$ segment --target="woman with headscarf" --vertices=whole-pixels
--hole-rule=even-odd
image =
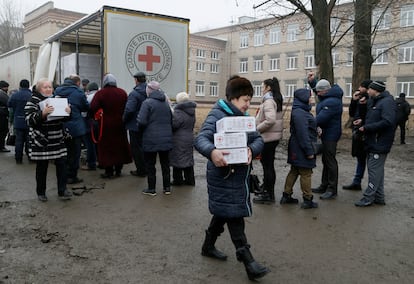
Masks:
[[[96,113],[99,109],[103,109],[103,118],[102,135],[101,139],[98,143],[98,158],[99,166],[105,169],[105,173],[100,175],[103,178],[111,178],[115,176],[120,177],[123,165],[132,162],[130,147],[128,142],[127,133],[123,123],[122,116],[127,100],[127,93],[122,89],[117,87],[116,79],[113,74],[107,73],[103,79],[103,88],[97,92],[95,94],[90,106],[92,113]]]

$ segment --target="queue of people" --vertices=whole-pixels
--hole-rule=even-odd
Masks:
[[[135,86],[129,95],[117,85],[117,80],[113,74],[105,74],[101,90],[96,83],[83,80],[77,75],[71,75],[55,91],[49,79],[40,79],[30,92],[28,80],[21,80],[19,91],[8,97],[8,83],[0,80],[0,132],[3,143],[8,131],[8,124],[3,120],[11,114],[16,135],[15,158],[17,164],[22,164],[24,150],[30,161],[36,163],[35,180],[38,199],[43,202],[47,202],[46,183],[49,161],[53,161],[56,168],[57,189],[59,198],[63,200],[71,200],[72,194],[66,185],[83,182],[78,176],[82,142],[87,150],[87,165],[82,169],[95,171],[98,166],[105,170],[100,178],[109,179],[122,176],[123,165],[134,162],[136,169],[129,173],[134,176],[146,177],[148,186],[141,193],[151,196],[156,196],[156,163],[158,155],[161,167],[163,194],[171,195],[171,186],[195,186],[193,147],[207,158],[207,173],[208,207],[212,217],[205,233],[205,238],[201,250],[201,255],[224,261],[228,256],[215,247],[216,240],[223,233],[226,223],[236,251],[236,258],[244,264],[249,280],[256,280],[266,275],[270,270],[256,261],[252,256],[245,232],[245,218],[252,215],[249,182],[253,159],[259,158],[262,166],[263,180],[262,190],[252,201],[258,204],[275,204],[274,190],[276,182],[275,153],[283,132],[283,98],[277,78],[265,79],[262,84],[263,99],[256,113],[256,131],[247,133],[247,164],[228,164],[226,159],[227,149],[216,149],[214,142],[217,121],[225,117],[241,117],[247,115],[253,95],[253,87],[248,79],[238,76],[231,77],[227,82],[225,99],[218,100],[205,119],[197,136],[193,137],[196,105],[184,91],[176,95],[176,104],[173,108],[169,99],[156,81],[147,82],[145,73],[139,72],[133,75]],[[293,197],[293,187],[299,177],[303,200],[301,208],[306,209],[317,208],[313,193],[321,194],[320,200],[336,199],[338,183],[338,163],[336,159],[336,148],[342,133],[342,88],[324,79],[317,80],[311,73],[307,80],[311,89],[301,88],[294,92],[290,122],[290,132],[287,161],[291,168],[285,179],[280,204],[298,204],[299,200]],[[355,202],[355,206],[385,205],[384,180],[384,164],[393,144],[397,124],[404,128],[410,111],[403,94],[395,101],[386,89],[385,82],[364,80],[353,96],[348,110],[353,124],[352,147],[351,155],[357,158],[356,170],[351,184],[342,186],[346,190],[362,190],[361,183],[367,166],[368,184],[360,201]],[[322,153],[322,176],[320,186],[312,189],[311,180],[318,153]],[[62,98],[68,100],[64,110],[67,115],[52,117],[56,107],[50,103],[49,98]],[[89,139],[98,113],[100,121],[99,139]],[[312,116],[312,89],[317,97],[316,116]],[[405,133],[401,133],[401,144],[405,144]],[[322,142],[322,151],[318,147],[318,135]],[[0,152],[9,151],[1,143]],[[171,180],[170,166],[173,170]]]

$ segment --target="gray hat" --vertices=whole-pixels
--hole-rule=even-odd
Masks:
[[[373,81],[369,86],[369,88],[377,91],[381,93],[381,92],[385,91],[386,87],[385,83],[381,81]]]
[[[328,80],[324,79],[322,79],[318,81],[315,87],[316,91],[323,91],[328,90],[332,87],[331,86]]]
[[[88,91],[98,90],[99,88],[98,84],[94,82],[90,82],[92,83],[88,83],[86,89]]]

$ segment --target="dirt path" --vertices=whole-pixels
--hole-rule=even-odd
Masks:
[[[224,263],[201,257],[200,250],[204,230],[210,219],[207,206],[207,197],[205,181],[205,159],[196,153],[196,188],[188,187],[173,188],[173,193],[167,197],[159,191],[156,197],[144,196],[141,191],[147,183],[145,179],[130,176],[131,164],[125,167],[121,178],[105,181],[98,178],[99,172],[81,172],[86,190],[75,190],[80,193],[70,202],[57,201],[54,171],[54,166],[50,166],[48,189],[49,203],[39,203],[35,196],[33,164],[15,165],[12,153],[0,155],[0,283],[249,283],[242,265],[237,262],[227,229],[215,245],[229,255],[228,261]],[[275,206],[254,205],[254,216],[246,219],[246,233],[256,259],[269,267],[273,271],[262,279],[260,283],[414,283],[414,139],[409,136],[408,145],[394,145],[386,164],[386,206],[373,206],[369,208],[357,208],[352,204],[361,197],[361,192],[348,192],[340,189],[337,201],[319,201],[320,208],[313,210],[303,210],[296,206]],[[343,139],[338,148],[338,158],[340,165],[340,186],[351,181],[355,163],[349,153],[350,140]],[[288,167],[286,163],[286,151],[283,145],[278,147],[276,197],[280,198]],[[314,172],[313,183],[317,185],[320,179],[320,160]],[[300,196],[298,187],[294,195]],[[260,170],[260,163],[254,167]]]

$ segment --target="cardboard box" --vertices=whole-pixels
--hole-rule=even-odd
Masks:
[[[246,132],[236,132],[234,133],[215,133],[214,136],[214,144],[217,149],[236,148],[247,147],[247,136]]]
[[[224,158],[228,164],[244,164],[248,162],[248,148],[246,147],[242,147],[244,148],[234,148],[226,149],[224,150],[230,154],[224,155]]]
[[[221,119],[216,122],[216,131],[217,133],[238,132],[251,132],[256,130],[255,117],[251,116],[235,116],[233,117],[225,117]]]

